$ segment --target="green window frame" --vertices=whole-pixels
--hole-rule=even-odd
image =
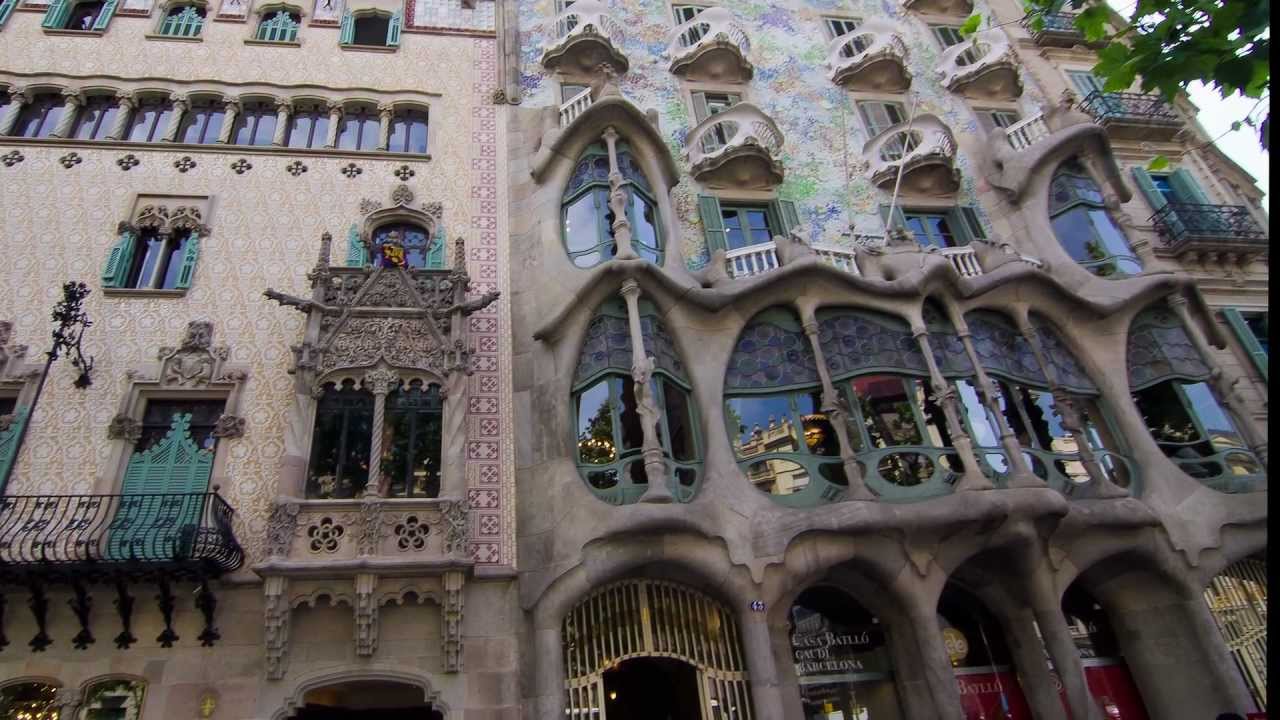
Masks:
[[[179,229],[164,235],[151,231],[139,231],[125,227],[109,252],[101,277],[104,288],[145,290],[185,290],[190,289],[200,252],[201,238],[196,229]]]
[[[402,15],[400,11],[389,14],[378,11],[358,11],[346,10],[343,14],[339,26],[339,46],[360,46],[355,41],[357,30],[356,23],[365,18],[387,18],[387,27],[385,35],[385,40],[381,43],[369,43],[363,45],[370,47],[387,47],[394,48],[399,46],[402,32]]]
[[[1221,312],[1232,332],[1249,358],[1254,368],[1265,382],[1269,382],[1269,313],[1265,311],[1243,310],[1236,308],[1223,308]]]
[[[0,0],[0,27],[3,27],[12,13],[14,7],[16,7],[18,0]]]
[[[903,103],[888,101],[858,101],[856,104],[861,118],[867,131],[868,139],[876,137],[893,126],[904,122],[908,119]]]
[[[191,4],[170,6],[161,21],[158,31],[159,35],[170,37],[181,37],[192,38],[199,37],[202,31],[205,20],[205,9],[201,6]]]
[[[272,11],[270,10],[263,12],[255,34],[255,39],[262,42],[292,43],[297,42],[297,36],[301,23],[301,14],[285,8],[278,8],[268,17],[267,13]]]
[[[17,446],[17,441],[28,418],[29,407],[24,405],[18,405],[18,397],[14,395],[0,396],[0,416],[9,416],[9,421],[6,427],[0,431],[0,483],[3,483],[7,479],[9,470],[16,458]],[[0,496],[4,494],[5,488],[0,484]]]
[[[988,236],[975,206],[964,205],[947,208],[904,208],[896,205],[890,214],[889,205],[882,205],[880,209],[887,231],[896,227],[905,229],[913,235],[922,247],[936,246],[940,248],[965,246],[977,241],[985,240]],[[939,231],[937,222],[945,222],[952,240],[952,244],[944,244],[946,234]]]
[[[1049,190],[1049,219],[1060,246],[1082,267],[1097,276],[1116,279],[1139,274],[1143,266],[1134,252],[1126,235],[1107,209],[1102,191],[1097,183],[1077,161],[1069,160],[1060,166],[1054,175]]]
[[[960,34],[960,27],[956,26],[942,25],[931,25],[930,29],[935,38],[940,44],[945,49],[964,42],[965,38]]]
[[[725,224],[725,214],[764,210],[771,239],[776,234],[788,235],[800,229],[801,225],[796,204],[789,200],[776,200],[763,203],[755,202],[742,203],[728,200],[722,201],[719,197],[711,195],[699,195],[699,213],[703,226],[708,256],[719,250],[731,250],[728,243],[729,228]],[[755,243],[741,245],[748,248]]]
[[[578,268],[594,267],[613,258],[616,248],[610,218],[612,211],[609,205],[608,152],[603,146],[596,144],[589,147],[580,158],[561,201],[561,239],[571,262]],[[627,219],[631,226],[633,248],[640,257],[656,265],[661,265],[664,257],[665,238],[659,207],[647,181],[625,142],[617,145],[618,164],[624,181],[622,187],[628,193]],[[574,220],[580,225],[585,222],[594,227],[594,232],[574,229]]]
[[[41,23],[43,28],[59,30],[79,30],[76,28],[68,28],[67,24],[79,3],[74,0],[52,0],[45,13]],[[105,0],[98,11],[93,23],[87,31],[94,32],[105,31],[116,9],[118,0]]]

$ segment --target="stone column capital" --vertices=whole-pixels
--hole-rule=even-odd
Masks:
[[[401,382],[397,372],[387,368],[376,368],[365,373],[363,379],[364,387],[376,396],[380,395],[384,396],[388,394]]]
[[[82,92],[79,88],[67,88],[62,90],[61,95],[67,105],[80,106],[84,100],[84,96]]]
[[[640,287],[638,282],[633,279],[626,279],[621,286],[619,292],[623,297],[628,299],[638,297],[640,293]]]

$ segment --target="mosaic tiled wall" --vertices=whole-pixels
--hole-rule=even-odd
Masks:
[[[974,169],[974,159],[964,152],[967,136],[982,134],[976,117],[963,100],[941,85],[934,69],[943,50],[920,17],[906,11],[894,0],[860,0],[777,3],[742,0],[715,3],[730,10],[749,34],[754,77],[747,86],[747,98],[771,116],[785,135],[783,161],[787,176],[778,195],[796,202],[810,242],[842,243],[841,233],[853,226],[857,233],[878,234],[884,232],[878,206],[888,202],[888,194],[873,187],[856,167],[868,134],[847,93],[830,81],[825,63],[829,43],[821,17],[828,14],[892,19],[902,30],[914,79],[905,106],[918,97],[919,113],[932,113],[949,125],[962,148],[957,163],[964,177],[957,203],[970,203],[987,188]],[[679,91],[679,80],[668,72],[667,39],[674,22],[666,0],[615,1],[606,3],[627,32],[622,49],[631,66],[619,83],[624,95],[643,110],[653,108],[659,112],[661,130],[678,164],[687,174],[688,164],[683,155],[686,135],[695,123]],[[520,3],[521,81],[527,106],[558,104],[556,81],[538,64],[542,53],[554,36],[554,0]],[[687,175],[674,194],[683,230],[683,251],[690,265],[696,268],[706,262],[706,250],[696,219],[696,190]],[[1023,72],[1024,93],[1019,102],[1024,117],[1035,113],[1045,101],[1032,79]],[[988,13],[985,3],[978,1],[974,12]]]

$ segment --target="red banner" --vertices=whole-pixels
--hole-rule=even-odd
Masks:
[[[1031,720],[1032,716],[1014,673],[1008,672],[994,672],[958,675],[956,677],[965,720]]]

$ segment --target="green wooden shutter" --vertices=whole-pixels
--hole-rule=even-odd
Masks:
[[[339,38],[340,44],[352,44],[354,37],[354,20],[351,12],[348,10],[343,13],[340,23],[340,34]]]
[[[1262,347],[1238,309],[1232,308],[1224,308],[1221,312],[1239,341],[1248,353],[1255,367],[1264,380],[1269,382],[1268,373],[1268,353]]]
[[[692,97],[695,121],[695,125],[702,122],[709,114],[706,101],[706,94],[703,92],[693,92]]]
[[[1085,98],[1092,93],[1096,91],[1101,92],[1103,89],[1103,85],[1091,72],[1073,71],[1068,71],[1068,75],[1081,94],[1081,99]]]
[[[93,29],[98,31],[105,30],[109,22],[112,17],[117,6],[118,0],[106,0],[93,25]]]
[[[1178,168],[1169,177],[1170,183],[1179,201],[1186,203],[1201,204],[1212,204],[1192,175],[1183,168]]]
[[[4,481],[12,464],[16,461],[17,446],[18,438],[21,434],[23,428],[27,421],[29,409],[25,406],[19,406],[14,409],[8,430],[0,431],[0,483]],[[4,486],[0,484],[0,494],[4,493]]]
[[[17,2],[17,0],[3,0],[0,4],[0,27],[6,22]]]
[[[963,229],[968,237],[968,241],[984,240],[988,237],[986,233],[976,209],[971,206],[960,206],[956,208],[956,214],[959,216],[961,229]]]
[[[190,288],[199,254],[200,238],[194,231],[189,236],[185,247],[179,276],[175,284],[176,289],[186,289]]]
[[[704,228],[704,234],[709,254],[719,250],[727,249],[726,236],[720,204],[716,196],[700,195],[698,200],[699,211]]]
[[[907,229],[906,217],[900,205],[894,206],[892,216],[890,216],[890,205],[881,205],[879,210],[887,232],[896,226],[905,230]]]
[[[801,227],[801,223],[798,214],[797,207],[793,201],[785,200],[779,200],[774,203],[777,215],[782,226],[782,234],[789,235],[794,231],[799,231]]]
[[[42,27],[52,29],[62,29],[65,24],[71,10],[70,0],[52,0],[46,12],[42,21]]]
[[[392,15],[388,25],[387,38],[386,46],[393,47],[398,47],[400,43],[401,32],[402,28],[402,13],[398,11]]]
[[[349,229],[348,236],[348,250],[346,262],[346,267],[363,267],[371,262],[367,249],[360,238],[358,225],[352,224]]]
[[[443,223],[437,222],[434,241],[427,254],[426,263],[426,267],[432,269],[441,269],[445,268],[445,256],[446,234]]]
[[[120,234],[119,240],[110,250],[106,264],[102,273],[102,283],[104,288],[118,288],[125,287],[128,279],[128,274],[133,261],[137,239],[136,233],[130,229]]]
[[[1167,201],[1163,194],[1157,189],[1148,171],[1142,167],[1136,166],[1131,169],[1131,173],[1138,188],[1146,199],[1154,211],[1158,211],[1166,205]]]

